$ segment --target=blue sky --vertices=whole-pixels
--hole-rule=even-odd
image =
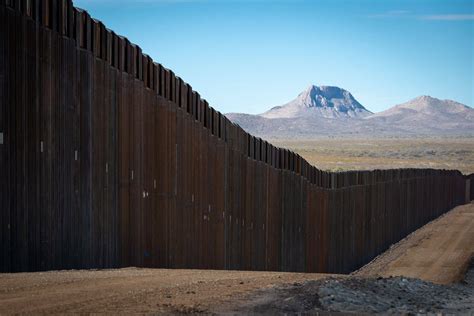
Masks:
[[[137,44],[156,61],[171,69],[192,86],[215,108],[224,113],[233,112],[260,113],[273,106],[280,105],[295,98],[297,94],[311,84],[339,86],[348,90],[369,110],[377,112],[421,95],[429,95],[443,99],[452,99],[474,107],[474,0],[283,0],[74,0],[75,5],[87,10],[95,18],[102,20],[105,25]]]

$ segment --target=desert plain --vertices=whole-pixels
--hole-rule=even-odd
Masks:
[[[363,170],[405,168],[458,169],[464,174],[474,173],[474,137],[421,137],[403,138],[349,137],[321,137],[307,140],[301,139],[292,140],[274,139],[268,141],[277,146],[291,149],[301,155],[311,164],[323,170],[339,171],[354,170]]]

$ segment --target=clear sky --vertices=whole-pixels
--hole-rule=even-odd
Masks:
[[[106,26],[137,44],[156,61],[171,69],[192,86],[215,108],[224,113],[232,112],[260,113],[271,107],[283,104],[293,99],[310,84],[339,86],[351,92],[358,101],[372,111],[377,112],[421,95],[429,95],[443,99],[452,99],[474,107],[474,0],[227,0],[74,0],[75,5],[87,10],[95,18],[102,20]]]

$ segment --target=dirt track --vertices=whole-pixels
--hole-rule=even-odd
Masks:
[[[474,204],[472,203],[454,209],[408,236],[370,263],[354,274],[361,277],[381,276],[385,277],[394,276],[402,276],[421,279],[427,281],[440,284],[446,284],[458,281],[462,279],[470,260],[474,255]]]
[[[311,274],[264,272],[147,269],[132,268],[116,270],[88,271],[58,271],[39,273],[0,274],[0,314],[17,313],[46,313],[87,312],[131,313],[208,312],[302,312],[310,310],[325,311],[377,311],[384,312],[410,311],[413,309],[400,309],[391,301],[392,296],[409,297],[416,294],[423,298],[431,295],[425,293],[455,293],[448,297],[439,297],[447,302],[440,311],[468,311],[474,301],[472,281],[468,287],[440,288],[418,280],[392,279],[378,279],[372,277],[379,276],[404,275],[438,283],[448,283],[460,279],[474,251],[474,204],[456,208],[444,216],[415,232],[352,276],[338,276],[329,280],[322,280],[330,276],[322,274]],[[359,306],[370,306],[371,302],[359,299],[380,288],[400,289],[386,297],[372,297],[373,309],[350,309]],[[463,303],[461,310],[457,306],[445,308],[450,301]],[[268,308],[279,304],[281,308],[272,310]]]
[[[222,304],[231,299],[236,299],[254,290],[270,287],[276,285],[320,279],[326,275],[316,274],[228,271],[145,269],[127,268],[129,269],[94,271],[73,271],[37,273],[0,274],[0,314],[11,313],[55,313],[78,312],[84,313],[93,312],[157,313],[162,312],[195,312],[206,311]]]

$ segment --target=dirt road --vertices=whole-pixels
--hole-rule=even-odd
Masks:
[[[206,311],[222,304],[231,299],[236,299],[256,289],[262,289],[282,284],[290,284],[307,280],[317,280],[326,276],[321,274],[312,274],[264,272],[189,270],[144,269],[128,268],[128,269],[93,271],[67,271],[39,273],[0,274],[0,314],[15,313],[58,313],[121,312],[126,313],[195,312]]]
[[[131,268],[115,270],[89,271],[58,271],[39,273],[0,274],[0,314],[18,313],[43,314],[72,312],[76,313],[103,312],[113,313],[232,312],[242,313],[253,312],[297,313],[306,311],[409,312],[415,311],[468,312],[474,307],[474,279],[473,275],[465,285],[438,286],[425,281],[447,283],[460,280],[474,251],[474,203],[456,208],[442,217],[415,232],[365,267],[351,276],[339,276],[329,279],[330,275],[268,272],[144,269]],[[400,278],[376,279],[375,275],[388,277],[394,275],[418,278],[426,281]],[[433,301],[419,302],[427,298],[434,298],[440,307],[431,309]]]
[[[443,216],[419,229],[397,244],[357,272],[353,274],[362,277],[381,276],[385,277],[392,276],[402,276],[416,278],[440,284],[446,284],[458,281],[462,279],[470,260],[474,255],[474,203],[457,207]]]

